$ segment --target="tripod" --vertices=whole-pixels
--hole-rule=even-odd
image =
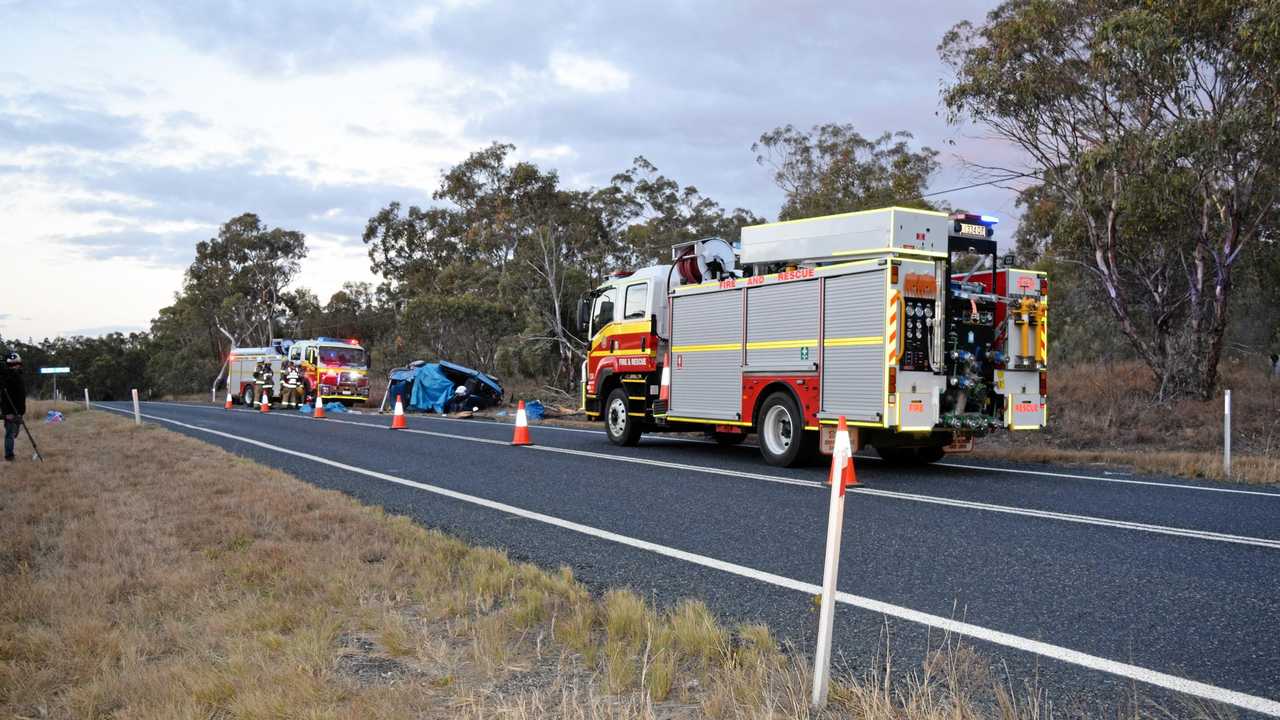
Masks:
[[[25,432],[33,447],[34,455],[40,462],[43,462],[43,458],[23,416],[17,415],[18,422]],[[10,397],[6,389],[0,388],[3,393],[7,403],[16,410],[16,406],[14,406]]]

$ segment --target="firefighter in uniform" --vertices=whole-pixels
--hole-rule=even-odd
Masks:
[[[282,374],[282,387],[283,405],[287,408],[293,407],[294,408],[299,407],[300,403],[301,374],[299,372],[297,367],[290,361],[286,361]]]
[[[269,404],[274,385],[273,371],[269,361],[265,360],[260,360],[254,375],[257,388],[258,399],[260,400],[265,393]]]

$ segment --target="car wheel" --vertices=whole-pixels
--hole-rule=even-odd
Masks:
[[[756,426],[761,453],[768,464],[784,467],[793,467],[807,462],[812,456],[817,446],[817,433],[804,430],[804,421],[798,406],[789,393],[779,391],[770,395],[762,405]]]
[[[615,444],[623,446],[633,446],[637,444],[641,434],[640,424],[635,417],[631,416],[628,411],[628,397],[625,389],[620,387],[614,389],[607,397],[605,407],[605,421],[608,439]]]

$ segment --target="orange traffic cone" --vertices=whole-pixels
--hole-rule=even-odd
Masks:
[[[317,390],[313,403],[313,418],[321,419],[325,418],[324,403]]]
[[[528,424],[524,401],[522,399],[518,404],[513,437],[511,444],[515,446],[519,446],[532,445],[528,428]]]
[[[838,479],[841,483],[841,495],[846,488],[860,485],[856,477],[854,467],[853,450],[849,437],[847,424],[845,416],[840,416],[832,454],[832,462],[829,477],[827,483],[830,484]]]
[[[231,410],[233,407],[233,402],[232,395],[228,389],[224,406],[224,409]]]
[[[397,395],[391,427],[390,429],[402,429],[406,427],[406,421],[403,407],[400,395]]]
[[[261,402],[260,408],[260,412],[265,413],[270,412],[270,404],[268,392],[264,389]]]

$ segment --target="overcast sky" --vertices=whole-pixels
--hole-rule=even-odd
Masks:
[[[682,184],[692,184],[726,207],[744,207],[774,219],[782,199],[767,170],[757,165],[749,148],[762,132],[783,124],[853,123],[865,136],[902,128],[941,152],[944,168],[931,185],[937,191],[976,181],[965,161],[1016,163],[1012,152],[974,129],[948,126],[938,98],[945,72],[935,49],[944,31],[962,19],[980,20],[994,3],[973,1],[931,2],[496,2],[445,0],[438,2],[77,2],[0,0],[0,336],[24,338],[145,329],[160,308],[170,303],[198,240],[214,236],[219,223],[245,211],[257,212],[267,224],[305,231],[310,251],[300,282],[325,300],[345,279],[374,280],[360,234],[368,217],[390,201],[427,205],[442,170],[496,139],[517,145],[518,156],[557,170],[570,186],[602,185],[640,154]],[[1014,228],[1014,197],[1010,191],[989,187],[944,195],[945,202],[1001,216],[998,237],[1009,238]]]

